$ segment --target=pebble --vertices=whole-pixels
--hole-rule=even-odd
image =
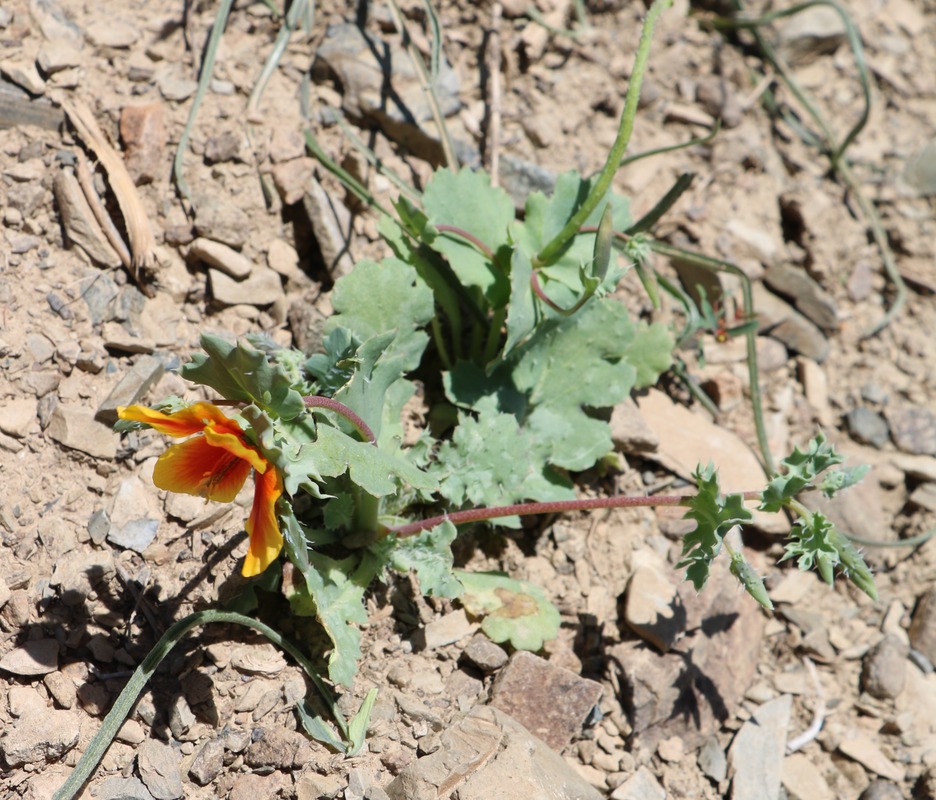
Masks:
[[[0,753],[9,768],[15,769],[24,765],[49,760],[57,760],[77,744],[79,736],[81,717],[78,713],[71,711],[49,709],[45,711],[30,715],[12,726],[7,725],[3,736],[0,740]]]
[[[33,95],[41,95],[45,92],[46,84],[40,75],[33,62],[15,59],[7,59],[0,62],[0,70],[10,81]]]
[[[770,336],[784,344],[789,350],[812,359],[815,363],[822,363],[829,354],[829,343],[819,328],[803,316],[794,313],[770,330]]]
[[[136,42],[140,34],[138,27],[123,21],[110,18],[105,21],[93,22],[84,29],[88,38],[95,46],[125,49]]]
[[[569,670],[556,666],[529,652],[517,651],[499,674],[491,690],[491,705],[509,714],[532,733],[557,751],[567,746],[575,735],[580,734],[587,718],[600,699],[602,692],[601,683],[582,678]]]
[[[926,483],[919,486],[910,494],[909,502],[917,507],[931,512],[936,511],[936,484],[932,483]]]
[[[163,516],[154,509],[149,490],[140,477],[134,476],[121,481],[109,514],[110,526],[107,535],[107,540],[120,547],[141,553],[150,545],[157,535]]]
[[[258,800],[258,798],[270,798],[277,797],[286,784],[286,778],[282,773],[274,772],[267,774],[242,774],[235,779],[227,800]]]
[[[733,772],[731,800],[763,800],[767,798],[776,798],[779,794],[792,700],[791,695],[784,695],[762,705],[755,711],[752,718],[744,723],[732,742],[728,756]]]
[[[198,236],[205,237],[223,243],[239,251],[246,244],[250,231],[250,221],[246,213],[238,206],[231,201],[209,194],[203,194],[195,197],[194,205],[196,209],[195,230]]]
[[[791,63],[797,65],[808,64],[825,54],[833,52],[846,41],[846,30],[842,20],[832,7],[817,6],[805,9],[802,13],[793,16],[780,28],[778,46],[782,55]]]
[[[851,410],[846,415],[845,419],[851,438],[860,443],[867,444],[879,449],[885,445],[890,439],[890,432],[887,423],[882,415],[867,408],[860,407]]]
[[[834,298],[825,290],[802,268],[781,264],[775,264],[766,271],[764,281],[770,289],[790,299],[797,310],[821,328],[828,331],[834,331],[839,325],[839,312]]]
[[[612,441],[617,450],[624,453],[654,452],[659,446],[659,439],[649,426],[632,398],[628,398],[613,408],[609,424]]]
[[[909,648],[906,642],[894,635],[887,635],[867,653],[863,661],[861,677],[862,688],[875,698],[882,699],[895,698],[902,692],[906,679],[907,659]]]
[[[163,170],[163,157],[166,139],[164,105],[158,102],[126,106],[121,110],[120,121],[120,136],[123,144],[124,158],[128,170],[135,184],[140,185],[151,183],[159,177]]]
[[[281,652],[270,643],[250,645],[240,645],[232,650],[229,664],[239,671],[257,674],[272,675],[280,673],[287,665],[285,658]]]
[[[313,772],[303,772],[298,778],[295,785],[296,795],[296,800],[330,800],[338,795],[343,786],[336,775],[323,775]]]
[[[297,762],[297,758],[308,746],[308,740],[300,732],[287,730],[277,726],[262,726],[254,729],[252,740],[245,753],[245,760],[249,767],[258,768],[291,769],[295,766],[302,766]]]
[[[180,759],[179,753],[169,745],[156,739],[148,739],[138,748],[137,765],[140,776],[146,787],[156,800],[176,800],[183,797],[183,788],[179,765]]]
[[[94,263],[107,267],[116,267],[122,264],[120,257],[107,240],[95,218],[75,175],[70,170],[58,170],[53,179],[53,190],[64,230],[66,241],[79,246]],[[92,317],[92,321],[96,323],[103,319]],[[84,300],[90,305],[91,301],[85,295]],[[93,290],[100,294],[100,286]]]
[[[485,673],[493,673],[505,665],[508,660],[508,655],[504,649],[490,640],[485,636],[478,634],[470,640],[463,653],[465,658]]]
[[[905,800],[904,795],[900,788],[895,784],[889,781],[878,779],[872,782],[859,796],[858,800]]]
[[[269,267],[280,275],[290,280],[301,281],[308,278],[299,266],[299,257],[295,248],[287,242],[280,239],[275,239],[269,244],[267,255],[267,263]]]
[[[686,615],[673,581],[670,577],[672,570],[666,571],[663,564],[650,563],[649,554],[635,569],[628,583],[624,606],[624,619],[628,626],[643,639],[664,653],[668,652],[685,629]]]
[[[59,387],[62,377],[59,372],[43,371],[33,371],[26,374],[22,381],[24,388],[28,389],[38,398],[42,398]]]
[[[709,736],[705,741],[700,750],[697,759],[699,767],[706,776],[716,783],[721,783],[727,776],[727,759],[724,751],[715,736]]]
[[[44,684],[57,705],[64,709],[70,709],[74,707],[77,701],[77,692],[73,681],[61,672],[55,671],[45,675],[43,679]]]
[[[254,267],[253,262],[244,255],[222,243],[202,237],[194,240],[190,246],[188,253],[189,257],[205,263],[223,272],[236,280],[243,280],[250,275]]]
[[[217,269],[208,269],[213,298],[218,302],[229,306],[239,305],[266,306],[274,303],[284,296],[281,278],[277,273],[267,268],[258,268],[245,280],[238,282]]]
[[[127,719],[120,728],[115,738],[119,741],[132,745],[139,745],[147,738],[143,726],[137,721],[133,719]]]
[[[197,89],[197,82],[189,78],[177,74],[172,71],[168,71],[160,75],[156,82],[161,94],[166,100],[181,102],[187,99],[193,95]]]
[[[44,696],[30,686],[22,686],[14,685],[9,687],[6,699],[7,708],[12,716],[20,718],[48,710]]]
[[[56,561],[49,585],[58,588],[63,604],[67,606],[80,605],[91,591],[100,583],[113,577],[115,570],[112,555],[105,551],[92,551],[73,555],[69,558]]]
[[[214,738],[208,740],[199,750],[192,761],[189,770],[189,774],[194,781],[203,787],[212,782],[220,772],[223,766],[224,754],[224,744],[222,738]]]
[[[196,718],[185,696],[179,693],[173,700],[169,708],[168,717],[168,721],[170,730],[175,739],[180,740],[184,739],[191,728],[196,722]]]
[[[204,158],[210,164],[228,162],[237,159],[240,154],[242,143],[243,135],[229,129],[216,136],[209,137],[205,145]]]
[[[912,617],[908,633],[911,645],[915,649],[927,657],[931,663],[936,663],[936,588],[930,588],[920,597]]]
[[[28,641],[6,653],[0,660],[0,669],[13,674],[23,676],[45,675],[56,671],[58,667],[59,644],[55,639],[40,639]]]
[[[39,50],[37,57],[37,63],[39,67],[47,76],[63,70],[80,66],[82,59],[81,52],[67,40],[57,40],[44,43]]]
[[[274,164],[271,171],[271,176],[281,199],[284,205],[289,206],[299,202],[303,197],[309,186],[314,180],[316,161],[306,156],[292,161]]]
[[[836,796],[830,788],[818,767],[804,753],[794,753],[784,759],[782,769],[782,784],[787,793],[789,800],[835,800]]]
[[[333,197],[329,196],[319,182],[313,177],[306,183],[306,191],[302,199],[304,209],[310,220],[325,265],[330,274],[336,278],[350,272],[353,267],[353,262],[348,252],[351,223],[351,215],[347,208]]]
[[[610,796],[611,800],[666,800],[666,792],[651,771],[646,766],[641,766],[636,773],[613,791]]]
[[[936,456],[936,412],[927,408],[903,406],[887,406],[884,411],[885,416],[890,427],[891,435],[898,449],[905,453],[917,455],[925,455]]]

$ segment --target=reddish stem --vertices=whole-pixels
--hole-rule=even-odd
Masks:
[[[387,528],[388,532],[402,538],[414,535],[448,521],[455,525],[509,516],[521,516],[607,508],[669,506],[688,505],[693,496],[673,495],[654,496],[625,496],[546,502],[532,502],[493,507],[471,509],[449,513],[404,525]],[[760,499],[762,493],[758,491],[746,491],[741,494],[746,501]]]
[[[335,412],[347,420],[364,440],[376,446],[377,442],[375,436],[369,427],[359,415],[343,404],[331,398],[320,396],[305,396],[303,400],[307,408],[324,408]]]
[[[493,262],[495,261],[495,256],[491,248],[478,238],[463,229],[450,225],[443,224],[434,226],[441,233],[452,233],[472,243],[485,255]]]

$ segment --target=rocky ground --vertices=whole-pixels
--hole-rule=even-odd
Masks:
[[[262,2],[235,4],[184,162],[198,215],[191,219],[168,178],[216,7],[165,2],[88,4],[65,0],[4,0],[0,5],[0,754],[0,797],[49,798],[81,754],[128,675],[172,620],[232,597],[248,496],[226,507],[155,490],[150,479],[161,436],[110,434],[117,404],[175,394],[196,397],[173,371],[197,347],[199,332],[269,331],[278,341],[313,348],[333,280],[363,256],[383,256],[375,221],[306,155],[301,131],[311,125],[323,147],[385,202],[396,194],[391,183],[371,171],[338,124],[338,108],[384,162],[419,186],[440,154],[428,122],[418,126],[381,101],[381,69],[342,4],[321,3],[309,31],[295,32],[258,105],[247,102],[280,24]],[[233,629],[209,628],[169,656],[82,795],[95,798],[281,798],[554,797],[871,799],[936,798],[936,540],[914,547],[867,548],[881,597],[876,603],[839,581],[833,589],[779,561],[782,521],[759,519],[747,542],[778,609],[769,617],[720,572],[700,596],[673,570],[686,524],[668,512],[618,511],[571,516],[504,537],[495,555],[463,548],[470,567],[503,569],[542,586],[564,615],[561,636],[538,655],[508,652],[484,638],[457,604],[423,600],[405,580],[369,595],[363,664],[347,710],[378,686],[366,750],[354,758],[339,757],[298,733],[293,707],[308,691],[300,671],[271,646]],[[713,142],[633,163],[615,181],[641,215],[687,170],[698,178],[657,231],[672,241],[737,263],[753,279],[762,332],[758,344],[771,448],[780,456],[822,426],[851,461],[874,467],[864,483],[828,509],[846,531],[892,543],[936,525],[936,325],[933,204],[936,7],[930,0],[850,1],[876,84],[870,123],[849,151],[860,186],[877,206],[910,294],[901,315],[877,336],[861,338],[893,299],[857,201],[829,173],[826,159],[764,113],[752,71],[763,68],[747,39],[726,40],[704,26],[705,13],[678,1],[660,23],[631,150],[637,152],[705,135],[719,116],[724,126]],[[596,171],[614,137],[644,5],[624,0],[586,3],[589,27],[572,39],[524,16],[527,1],[441,3],[445,39],[444,108],[464,161],[485,163],[518,201],[568,168]],[[684,358],[722,410],[716,421],[654,389],[612,418],[624,468],[612,477],[583,476],[581,491],[644,492],[713,459],[730,489],[759,489],[743,346],[706,339]],[[110,140],[120,143],[156,241],[156,263],[128,271],[82,199],[83,137],[62,123],[61,101],[85,103]],[[771,30],[838,131],[858,117],[861,94],[839,26],[816,14]],[[393,94],[424,119],[421,91],[397,50]],[[536,6],[553,29],[575,24],[570,1],[538,0]],[[366,25],[368,35],[398,45],[388,13],[375,3]],[[651,313],[637,281],[628,276],[621,294],[637,313]],[[404,3],[418,47],[426,48],[420,3]]]

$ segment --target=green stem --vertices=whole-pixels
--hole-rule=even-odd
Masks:
[[[324,699],[339,728],[342,738],[348,742],[348,727],[328,687],[320,677],[311,661],[293,644],[267,625],[251,618],[232,612],[208,610],[194,613],[174,623],[159,640],[134,672],[105,718],[101,726],[66,781],[54,795],[53,800],[73,800],[97,766],[132,709],[144,687],[161,662],[181,639],[196,627],[211,623],[239,624],[256,630],[293,657],[305,671]]]
[[[605,196],[618,169],[630,140],[638,107],[641,85],[649,57],[653,28],[662,11],[671,5],[672,0],[654,0],[644,22],[619,126],[619,131],[603,168],[584,203],[559,232],[532,260],[534,269],[553,263]]]
[[[502,328],[507,316],[507,306],[505,305],[493,311],[483,358],[484,364],[488,364],[495,356],[501,340]]]

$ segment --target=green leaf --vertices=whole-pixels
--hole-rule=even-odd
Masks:
[[[340,326],[333,329],[323,341],[324,353],[316,353],[309,357],[305,363],[304,368],[316,380],[316,393],[331,397],[349,381],[354,373],[354,365],[351,360],[356,352],[358,344],[348,329]]]
[[[559,612],[549,601],[540,588],[528,582],[514,579],[500,573],[474,573],[458,570],[456,574],[466,590],[459,600],[471,616],[482,617],[481,630],[496,643],[508,642],[516,649],[534,651],[541,650],[545,642],[557,637],[561,620]]]
[[[871,469],[870,465],[859,465],[850,467],[844,467],[826,472],[818,486],[819,490],[828,498],[832,498],[837,492],[857,484],[864,478]]]
[[[686,578],[692,582],[697,591],[701,590],[707,581],[711,564],[720,552],[723,538],[733,526],[752,521],[753,513],[744,507],[742,494],[724,495],[720,491],[717,472],[711,463],[703,469],[700,465],[693,474],[698,486],[698,493],[688,499],[689,509],[683,518],[696,520],[697,527],[684,537],[681,561],[677,564],[677,568],[687,567]]]
[[[811,486],[815,477],[829,467],[840,463],[844,460],[820,431],[810,442],[805,452],[795,448],[793,453],[782,461],[780,465],[781,474],[772,479],[762,494],[761,510],[773,512],[779,511],[787,501],[795,497],[798,493]]]
[[[509,255],[508,225],[516,218],[513,203],[503,189],[492,187],[488,175],[482,171],[462,170],[454,173],[446,168],[434,172],[423,193],[423,203],[430,226],[451,225],[470,233],[490,248],[502,265],[506,265]],[[442,232],[437,234],[428,244],[446,257],[453,270],[463,285],[479,289],[495,308],[506,304],[509,292],[507,274],[474,245],[462,237],[451,233]]]
[[[366,735],[372,710],[378,694],[378,687],[372,687],[368,692],[359,710],[350,722],[348,728],[349,740],[348,757],[354,757],[359,754],[365,743]]]
[[[328,659],[329,678],[334,682],[351,687],[360,657],[360,631],[354,623],[364,623],[367,617],[363,604],[363,594],[381,566],[368,552],[361,558],[353,556],[340,560],[332,559],[314,551],[309,553],[310,568],[288,581],[284,577],[284,592],[294,612],[299,615],[314,616],[325,630],[334,647]],[[296,579],[301,575],[304,581]]]
[[[301,703],[296,704],[295,709],[303,728],[310,737],[342,754],[346,754],[348,748],[320,713],[316,711],[307,698]]]
[[[354,270],[337,281],[331,298],[336,314],[326,322],[325,331],[329,332],[340,326],[348,329],[362,342],[374,336],[392,331],[404,331],[427,324],[434,315],[434,302],[432,293],[412,266],[394,258],[389,258],[377,263],[370,261],[361,261],[356,264]]]
[[[754,568],[746,561],[741,553],[737,552],[731,554],[729,570],[736,577],[748,594],[767,610],[772,610],[773,606],[763,581]]]
[[[252,403],[287,420],[299,415],[305,408],[301,394],[293,388],[287,372],[281,365],[272,363],[268,357],[247,342],[231,343],[222,338],[204,333],[201,337],[201,345],[205,353],[194,354],[191,362],[182,367],[180,373],[187,380],[213,388],[225,399]]]
[[[396,540],[390,554],[390,566],[399,572],[415,571],[423,594],[453,598],[461,595],[463,587],[452,571],[453,561],[451,546],[457,535],[457,528],[450,522],[446,521],[430,530],[421,532],[417,535]]]
[[[507,337],[503,352],[504,357],[511,353],[533,330],[537,322],[537,306],[531,286],[532,267],[529,253],[521,247],[517,246],[511,255],[510,295],[506,323]]]
[[[451,440],[441,443],[429,472],[439,483],[439,493],[456,507],[501,505],[526,500],[543,501],[571,499],[575,496],[571,486],[545,465],[542,446],[531,431],[521,428],[513,415],[493,411],[479,414],[477,418],[462,414]]]

